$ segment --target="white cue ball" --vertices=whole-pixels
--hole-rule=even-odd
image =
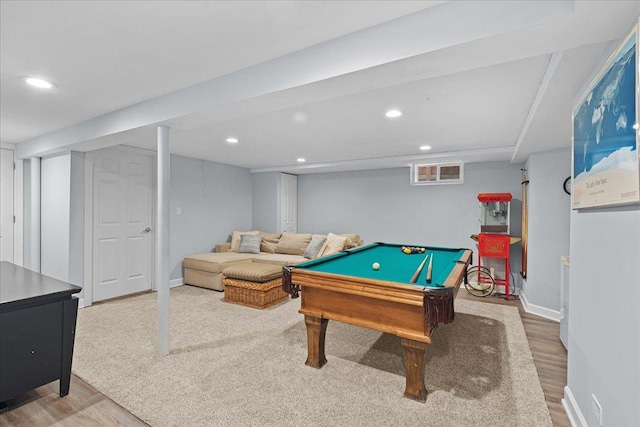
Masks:
[[[380,264],[378,262],[374,262],[372,265],[372,267],[374,270],[378,270],[380,268]]]

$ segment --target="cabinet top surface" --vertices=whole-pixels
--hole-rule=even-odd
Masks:
[[[24,301],[33,301],[54,299],[58,297],[61,299],[70,298],[71,294],[77,293],[81,291],[80,287],[41,274],[15,265],[8,262],[4,261],[0,263],[0,305],[5,306]]]

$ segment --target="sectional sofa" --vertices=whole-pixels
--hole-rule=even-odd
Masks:
[[[330,233],[325,235],[306,233],[273,233],[256,230],[250,231],[232,231],[230,242],[216,245],[214,252],[196,254],[184,258],[183,263],[185,284],[223,291],[224,269],[236,264],[249,262],[258,263],[266,263],[283,266],[294,265],[311,259],[354,248],[363,245],[363,241],[358,234],[338,234]]]

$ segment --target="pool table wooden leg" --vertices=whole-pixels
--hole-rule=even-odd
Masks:
[[[424,382],[424,365],[426,348],[428,344],[404,338],[400,338],[404,350],[405,360],[406,386],[404,396],[411,399],[422,402],[426,402],[427,392]]]
[[[305,322],[307,330],[308,356],[305,364],[316,368],[320,368],[327,363],[325,356],[325,351],[324,347],[325,343],[325,338],[328,319],[315,317],[309,315],[305,315]]]

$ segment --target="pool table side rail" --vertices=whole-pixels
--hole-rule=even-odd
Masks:
[[[302,299],[299,313],[319,319],[329,319],[384,332],[426,343],[431,342],[432,325],[425,325],[422,287],[407,285],[390,286],[389,282],[370,280],[361,281],[354,277],[303,270],[293,271],[293,281],[302,287]]]
[[[290,277],[291,287],[302,285],[306,287],[313,287],[329,289],[337,292],[393,301],[418,306],[422,306],[423,298],[423,287],[419,286],[357,277],[302,269],[298,269],[294,267],[285,267],[289,271]]]

